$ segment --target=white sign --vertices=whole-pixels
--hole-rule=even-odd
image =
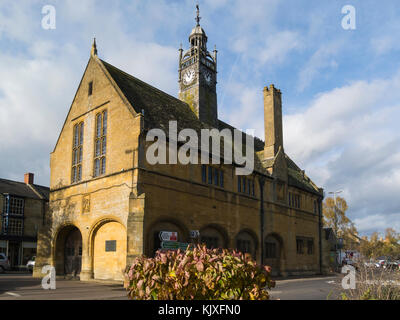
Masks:
[[[177,232],[161,231],[159,235],[161,241],[178,241],[178,234]]]
[[[190,233],[190,237],[193,238],[199,238],[200,234],[199,230],[191,230]]]

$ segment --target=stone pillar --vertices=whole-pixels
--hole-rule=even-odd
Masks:
[[[90,239],[89,229],[87,229],[81,232],[84,232],[81,234],[82,238],[82,258],[81,265],[80,280],[82,281],[86,281],[90,280],[94,278],[93,265],[93,257],[91,254],[91,247],[92,239]]]
[[[145,198],[145,194],[141,194],[139,197],[132,193],[129,200],[129,213],[127,225],[127,266],[129,267],[132,263],[135,257],[144,254],[145,247],[144,222],[144,214]]]

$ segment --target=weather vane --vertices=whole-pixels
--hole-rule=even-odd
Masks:
[[[201,17],[199,16],[200,14],[198,1],[196,5],[197,13],[197,17],[195,19],[197,23],[197,26],[200,26],[200,23]]]

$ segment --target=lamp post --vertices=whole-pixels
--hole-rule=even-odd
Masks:
[[[335,262],[337,270],[339,263],[337,257],[337,245],[338,235],[337,228],[338,230],[337,223],[338,223],[337,218],[337,207],[336,194],[338,194],[342,192],[342,190],[337,190],[339,191],[329,192],[329,194],[333,194],[334,198],[334,224],[335,242],[335,246],[336,262]],[[339,257],[341,263],[341,254],[339,254]]]

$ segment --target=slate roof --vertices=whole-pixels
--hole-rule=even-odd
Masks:
[[[190,108],[188,104],[146,83],[123,71],[102,60],[100,60],[115,82],[134,109],[136,113],[141,113],[144,115],[145,129],[159,128],[164,130],[168,135],[169,121],[177,120],[178,131],[187,128],[191,128],[195,130],[200,134],[200,129],[212,129],[211,126],[199,120]],[[285,154],[285,158],[287,162],[289,184],[310,192],[321,195],[318,188],[308,177],[304,175],[301,169]],[[273,166],[275,159],[263,159],[264,142],[256,137],[254,137],[255,159],[255,170],[261,174],[270,175],[266,169]],[[236,128],[218,119],[218,130],[226,129],[233,130]],[[243,148],[245,151],[246,134],[243,132]],[[223,154],[223,149],[220,153]]]
[[[200,121],[192,111],[188,105],[182,101],[148,84],[101,60],[103,64],[134,109],[136,113],[144,113],[145,125],[146,129],[159,128],[164,129],[168,133],[169,121],[176,120],[178,123],[178,131],[187,128],[191,128],[197,131],[203,129],[211,127]]]
[[[42,196],[45,200],[49,200],[49,196],[50,188],[46,187],[34,184],[35,185],[31,185],[37,193],[34,192],[30,186],[22,182],[12,181],[13,180],[0,179],[0,194],[8,194],[20,197],[35,199],[40,200]]]
[[[291,160],[285,153],[285,158],[287,163],[288,171],[288,181],[289,185],[291,185],[310,192],[316,194],[321,195],[320,189],[316,186],[308,176],[295,164],[293,160]]]

